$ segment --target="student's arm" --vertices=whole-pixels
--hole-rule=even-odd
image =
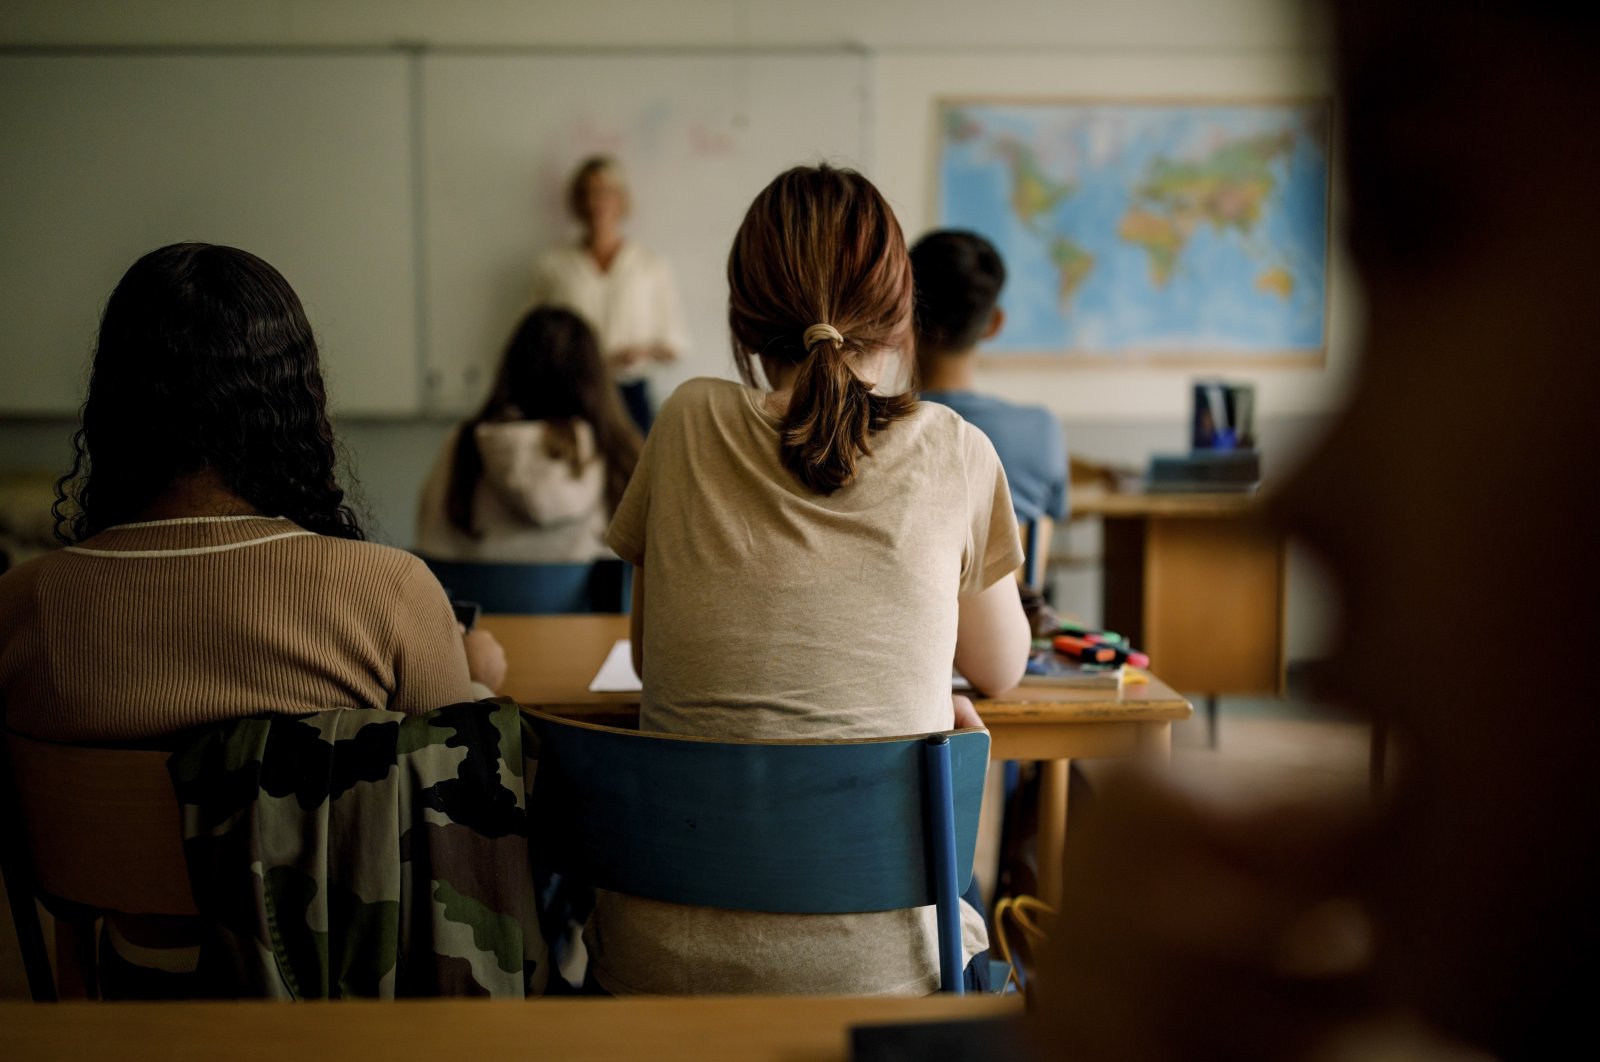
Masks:
[[[630,622],[631,658],[636,673],[643,678],[644,572],[646,527],[649,507],[655,440],[660,437],[662,421],[658,421],[657,429],[647,438],[638,463],[614,515],[606,536],[606,544],[632,567],[632,598]]]
[[[1000,693],[1015,687],[1023,676],[1031,641],[1031,632],[1021,603],[1016,580],[1008,576],[1001,578],[981,593],[959,599],[959,618],[954,662],[957,669],[979,692],[990,694]]]
[[[954,664],[978,692],[992,694],[1011,689],[1021,680],[1031,643],[1031,630],[1023,611],[1015,575],[1023,560],[1020,536],[1005,475],[989,438],[969,427],[963,434],[964,459],[967,488],[968,543],[963,559],[958,604],[958,624]]]
[[[393,686],[388,709],[411,713],[424,712],[445,705],[475,699],[462,632],[441,585],[423,563],[416,558],[401,553],[395,589],[383,602],[393,629]]]
[[[474,684],[484,687],[490,696],[497,694],[503,686],[508,670],[508,664],[504,648],[490,632],[482,629],[476,629],[469,632],[463,632],[463,644],[467,660],[470,678]]]
[[[644,576],[642,568],[634,567],[632,578],[632,599],[630,618],[630,636],[631,658],[635,673],[643,680],[644,610]]]

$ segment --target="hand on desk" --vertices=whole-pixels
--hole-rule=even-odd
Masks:
[[[470,678],[496,692],[503,686],[508,670],[505,650],[490,632],[480,629],[463,632],[464,646],[467,658]]]
[[[954,729],[972,728],[973,727],[987,729],[970,698],[961,694],[953,694],[952,698],[954,714]]]

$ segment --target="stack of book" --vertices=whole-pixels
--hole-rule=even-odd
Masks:
[[[1141,669],[1149,665],[1148,657],[1136,650],[1115,632],[1101,631],[1063,623],[1053,636],[1035,641],[1022,683],[1026,685],[1041,685],[1117,689],[1127,680],[1129,667]]]

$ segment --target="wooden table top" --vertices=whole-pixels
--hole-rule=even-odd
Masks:
[[[590,693],[587,688],[614,642],[629,635],[626,615],[529,616],[496,615],[483,617],[479,624],[503,644],[509,662],[503,693],[519,703],[568,715],[618,715],[636,709],[640,697],[635,693]],[[1028,685],[991,698],[975,699],[979,713],[990,726],[1012,723],[1180,721],[1193,715],[1190,703],[1154,676],[1147,684],[1124,684],[1120,690],[1082,689]]]
[[[451,1000],[313,1003],[0,1004],[0,1056],[20,1062],[113,1058],[203,1062],[222,1057],[248,1062],[282,1062],[286,1059],[338,1058],[350,1062],[399,1062],[461,1058],[552,1058],[607,1062],[650,1058],[662,1060],[753,1060],[822,1062],[849,1059],[849,1029],[856,1025],[1020,1016],[1020,996],[934,996],[915,998],[572,998],[523,1001]]]
[[[1265,496],[1259,492],[1184,492],[1110,491],[1100,487],[1073,491],[1071,498],[1072,516],[1129,517],[1235,517],[1259,513],[1264,508]]]

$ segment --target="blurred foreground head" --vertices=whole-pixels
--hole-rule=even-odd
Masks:
[[[1588,664],[1600,639],[1600,477],[1594,472],[1600,375],[1600,306],[1592,270],[1600,234],[1600,140],[1590,134],[1600,107],[1600,8],[1535,0],[1471,3],[1362,0],[1337,6],[1351,219],[1349,239],[1363,283],[1368,314],[1362,380],[1346,416],[1288,495],[1285,514],[1294,529],[1325,553],[1344,591],[1345,629],[1337,670],[1342,700],[1391,722],[1400,740],[1400,771],[1378,851],[1372,894],[1381,986],[1447,1031],[1510,1057],[1537,1053],[1587,1008],[1579,993],[1596,947],[1597,816],[1592,764],[1600,733],[1600,672]],[[1526,655],[1495,652],[1496,632],[1528,631]]]
[[[1600,139],[1591,134],[1600,108],[1600,16],[1595,5],[1361,0],[1335,5],[1352,246],[1367,309],[1360,381],[1340,423],[1279,499],[1282,519],[1325,557],[1343,593],[1343,636],[1332,670],[1340,701],[1391,724],[1400,752],[1392,787],[1365,844],[1317,849],[1314,816],[1258,820],[1255,833],[1106,801],[1095,817],[1159,825],[1133,839],[1082,848],[1069,874],[1057,980],[1038,999],[1055,1039],[1083,1058],[1138,1057],[1097,1033],[1121,1004],[1148,1026],[1190,1024],[1141,1057],[1218,1057],[1221,1026],[1254,1027],[1259,1039],[1227,1042],[1227,1057],[1303,1058],[1323,1021],[1331,1028],[1365,1007],[1406,1009],[1440,1032],[1507,1058],[1556,1057],[1552,1044],[1592,1042],[1586,979],[1597,940],[1597,817],[1593,761],[1600,742],[1600,672],[1591,665],[1600,636],[1600,481],[1594,470],[1600,413],[1600,301],[1593,266],[1600,241]],[[1207,933],[1219,926],[1270,926],[1272,903],[1311,910],[1321,891],[1359,899],[1373,924],[1372,977],[1354,991],[1276,976],[1241,945],[1226,960]],[[1208,862],[1209,899],[1167,895],[1206,907],[1212,925],[1099,931],[1071,908],[1118,909],[1106,891],[1160,896],[1145,877]],[[1096,999],[1096,973],[1152,988],[1143,999]],[[1174,1017],[1163,997],[1216,995]]]

